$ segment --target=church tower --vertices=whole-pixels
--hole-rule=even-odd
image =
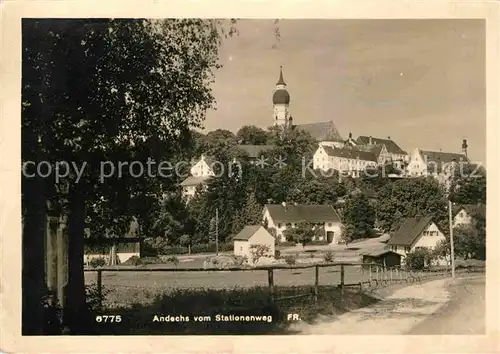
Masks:
[[[291,117],[289,111],[290,96],[286,88],[286,84],[283,78],[282,67],[280,65],[280,72],[279,79],[276,85],[275,91],[273,95],[273,100],[274,126],[281,126],[285,127],[289,124],[291,124]]]

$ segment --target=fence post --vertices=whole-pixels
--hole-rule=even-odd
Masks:
[[[378,286],[379,280],[379,266],[377,263],[376,268],[376,282]]]
[[[343,290],[345,282],[345,271],[344,266],[345,265],[341,264],[341,275],[340,286],[342,290]]]
[[[394,269],[390,268],[390,280],[392,284],[393,278],[393,270]]]
[[[360,285],[360,289],[361,291],[363,287],[364,275],[364,265],[361,265],[361,276]]]
[[[97,272],[97,285],[98,297],[98,301],[99,309],[102,309],[102,269],[98,269]]]
[[[274,283],[273,274],[273,270],[274,269],[270,268],[268,270],[268,281],[269,291],[271,298],[272,301],[274,301]]]
[[[370,263],[369,268],[369,281],[371,287],[372,285],[372,266]]]
[[[315,301],[317,304],[318,299],[318,295],[319,279],[319,267],[317,264],[315,267],[315,286],[314,290],[315,296]]]

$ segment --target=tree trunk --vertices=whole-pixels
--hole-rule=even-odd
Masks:
[[[23,219],[22,242],[22,335],[38,335],[43,334],[44,328],[44,314],[42,302],[42,298],[46,293],[47,290],[45,280],[45,244],[46,222],[46,208],[43,190],[43,182],[40,177],[27,180],[23,179],[23,193],[24,195],[22,208],[26,211]]]
[[[66,305],[64,311],[64,322],[69,328],[71,334],[87,334],[91,328],[90,315],[86,302],[83,260],[84,254],[85,203],[83,192],[84,187],[81,185],[76,185],[70,190],[69,199],[68,236],[68,280]]]
[[[191,254],[191,246],[192,245],[188,244],[188,254]]]

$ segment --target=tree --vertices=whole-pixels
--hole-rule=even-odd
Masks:
[[[150,178],[145,173],[137,177],[126,168],[121,177],[103,179],[103,163],[117,167],[119,162],[140,162],[144,167],[148,158],[159,161],[161,157],[182,155],[188,144],[191,128],[201,126],[206,110],[214,106],[214,98],[210,89],[214,71],[218,66],[218,49],[224,35],[221,21],[192,19],[149,21],[142,20],[100,19],[42,20],[24,19],[22,25],[23,40],[22,83],[22,161],[50,161],[54,169],[56,161],[72,161],[76,166],[85,167],[82,175],[68,173],[57,186],[54,179],[27,178],[24,174],[22,189],[25,221],[23,235],[23,258],[23,334],[36,334],[40,332],[40,288],[44,285],[42,213],[49,198],[68,218],[69,254],[69,276],[65,320],[73,334],[86,333],[91,319],[86,308],[83,268],[83,239],[85,222],[123,231],[132,216],[128,210],[137,191],[143,191],[145,184],[151,194],[161,195],[161,185],[175,184],[175,178]],[[92,213],[97,201],[102,212]]]
[[[252,263],[254,264],[258,263],[259,259],[265,256],[269,256],[271,255],[270,251],[271,251],[269,246],[260,244],[255,244],[257,245],[252,245],[250,249]]]
[[[289,227],[284,231],[284,235],[287,241],[291,241],[296,243],[300,243],[304,246],[320,235],[324,234],[324,230],[319,226],[312,223],[304,222],[300,222],[294,227]]]
[[[420,248],[413,251],[407,254],[405,258],[405,264],[408,269],[415,271],[422,270],[427,267],[431,265],[434,258],[432,251],[426,248]]]
[[[395,230],[402,218],[414,217],[418,214],[425,216],[432,216],[435,221],[443,230],[447,229],[447,200],[442,186],[434,178],[431,177],[427,178],[412,178],[399,180],[385,185],[377,192],[377,220],[382,231],[387,232]]]
[[[375,210],[365,195],[361,194],[354,194],[347,198],[346,202],[345,202],[342,214],[343,232],[343,239],[348,243],[354,240],[362,238],[371,237],[373,234],[373,230],[375,222]]]
[[[451,196],[452,201],[457,204],[469,204],[486,203],[486,173],[481,168],[478,172],[473,165],[460,165],[454,172],[455,172],[451,182],[451,188],[453,192]]]
[[[268,141],[269,137],[269,133],[262,129],[255,126],[244,126],[239,129],[236,135],[237,140],[240,144],[257,145],[265,145]]]

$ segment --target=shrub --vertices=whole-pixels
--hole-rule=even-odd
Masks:
[[[248,261],[248,258],[245,256],[235,256],[233,257],[235,266],[241,266],[245,265]]]
[[[43,333],[47,335],[54,335],[61,334],[63,328],[61,320],[62,313],[62,309],[57,299],[56,295],[52,292],[48,292],[45,296],[42,297],[43,315],[44,322],[43,323]]]
[[[190,250],[191,244],[191,237],[187,234],[183,234],[180,238],[180,242],[181,246],[189,248],[188,249],[188,253],[191,253],[191,248]]]
[[[167,258],[167,262],[173,263],[176,267],[179,263],[180,262],[178,257],[174,256],[171,256]]]
[[[270,254],[270,249],[267,245],[258,245],[252,245],[251,247],[251,251],[252,263],[256,263],[260,260],[259,259]]]
[[[329,244],[328,241],[324,240],[314,240],[316,241],[312,241],[307,244],[311,245],[327,245]]]
[[[296,263],[297,256],[295,255],[289,255],[285,256],[285,262],[289,265],[295,265]]]
[[[408,270],[421,270],[429,266],[432,262],[433,256],[432,252],[428,249],[416,249],[406,255],[405,260],[405,264]]]
[[[333,262],[334,257],[332,252],[331,251],[327,251],[329,252],[325,253],[324,257],[324,261],[329,263],[332,262]]]
[[[92,258],[89,262],[90,267],[95,268],[105,266],[106,264],[107,263],[105,258],[103,257],[94,257],[96,258]]]
[[[143,263],[141,259],[137,256],[135,255],[126,260],[124,263],[125,264],[130,264],[134,266],[142,265]]]
[[[280,259],[281,255],[281,254],[280,250],[275,250],[275,259]]]
[[[95,312],[102,310],[102,306],[105,302],[106,298],[110,292],[110,290],[106,288],[101,285],[101,291],[99,294],[99,290],[96,284],[85,285],[86,301],[87,305],[90,311]]]

